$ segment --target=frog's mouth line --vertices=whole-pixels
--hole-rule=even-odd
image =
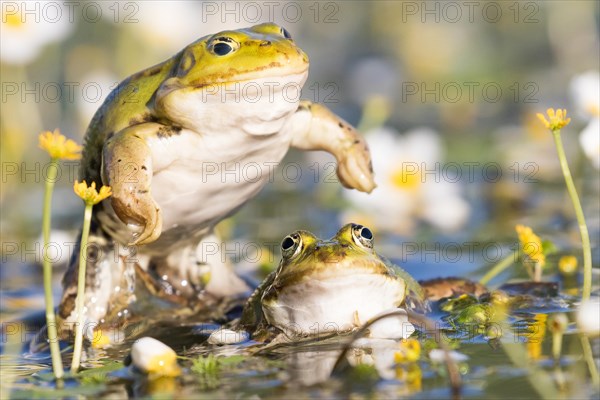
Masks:
[[[261,76],[260,74],[249,77],[242,76],[241,79],[230,81],[221,81],[217,80],[209,83],[204,82],[190,85],[185,85],[175,79],[171,78],[161,85],[156,93],[156,97],[160,108],[161,103],[167,102],[169,97],[176,92],[185,93],[201,92],[204,97],[211,96],[217,96],[224,91],[234,90],[242,94],[246,91],[255,89],[259,86],[263,86],[270,91],[281,91],[295,87],[299,93],[308,77],[308,67],[301,71],[292,71],[282,74],[266,74]]]
[[[261,75],[259,74],[247,79],[240,79],[224,81],[217,81],[209,83],[201,83],[191,86],[197,89],[202,89],[217,86],[215,87],[239,84],[247,84],[254,83],[258,81],[262,81],[269,82],[266,80],[272,80],[273,82],[286,81],[291,81],[290,84],[297,82],[302,86],[308,75],[308,67],[300,71],[290,71],[289,73],[279,74],[269,74]],[[292,77],[298,77],[298,79],[289,79]]]

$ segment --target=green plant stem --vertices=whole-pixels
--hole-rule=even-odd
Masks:
[[[86,271],[86,251],[90,227],[93,204],[86,203],[80,246],[78,277],[76,304],[77,323],[76,327],[73,357],[71,367],[71,372],[76,373],[79,368],[82,349],[83,337],[84,311],[83,313],[84,306]]]
[[[506,257],[501,260],[495,265],[480,279],[479,284],[485,285],[496,276],[505,270],[514,263],[516,258],[518,255],[518,251],[514,251]]]
[[[561,332],[557,332],[552,335],[552,352],[555,363],[557,365],[559,364],[562,348],[563,333]]]
[[[536,262],[534,266],[534,276],[533,281],[536,282],[541,282],[542,272],[542,267],[540,263],[538,262]]]
[[[593,385],[596,386],[600,383],[599,373],[596,366],[591,347],[590,342],[588,337],[584,335],[581,335],[580,338],[583,351],[584,357],[587,363],[590,373]]]
[[[589,235],[582,208],[570,171],[562,143],[559,129],[552,131],[559,159],[568,192],[574,208],[580,231],[582,243],[584,271],[584,280],[582,294],[582,299],[587,300],[590,298],[592,282],[592,266],[591,249]]]
[[[51,159],[46,179],[43,209],[42,226],[44,244],[43,253],[43,280],[45,296],[47,330],[52,362],[52,366],[54,374],[57,380],[61,379],[64,373],[59,344],[57,330],[57,325],[54,310],[54,304],[52,290],[52,264],[47,254],[50,240],[51,214],[51,210],[52,194],[58,171],[58,163],[56,159]]]
[[[517,340],[512,341],[506,340],[502,342],[502,348],[513,364],[518,368],[524,368],[527,372],[526,377],[530,384],[537,393],[540,399],[549,400],[559,399],[559,395],[550,373],[545,371],[529,359],[527,350],[525,345],[519,341],[517,335],[508,322],[506,320],[498,322],[502,332],[512,332],[513,337]],[[510,337],[507,335],[507,339]]]

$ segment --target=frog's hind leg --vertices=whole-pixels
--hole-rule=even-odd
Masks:
[[[190,244],[171,251],[165,255],[148,255],[141,249],[136,253],[130,253],[135,248],[118,244],[94,223],[87,247],[87,256],[85,300],[85,332],[91,335],[96,327],[124,338],[122,330],[136,319],[151,317],[156,320],[169,320],[186,318],[200,312],[204,316],[221,316],[235,302],[249,294],[249,286],[236,275],[222,252],[222,244],[214,234],[207,235],[196,245]],[[75,307],[79,261],[79,245],[73,254],[67,271],[63,279],[63,294],[59,308],[62,337],[66,339],[77,321]]]
[[[146,283],[146,287],[153,288],[154,295],[173,304],[181,304],[186,303],[189,310],[205,314],[205,311],[218,309],[217,305],[227,305],[228,300],[235,300],[248,295],[250,290],[247,284],[236,275],[222,251],[224,244],[211,232],[202,237],[198,244],[189,244],[170,251],[165,255],[152,257],[149,262],[147,272],[142,279],[151,280],[150,284]]]
[[[88,330],[111,324],[121,324],[125,321],[115,321],[111,315],[120,313],[124,320],[127,316],[121,313],[134,298],[134,264],[135,258],[130,257],[130,248],[118,245],[99,228],[97,224],[93,223],[86,250],[86,274],[84,308],[86,324],[84,328],[88,334],[93,332]],[[59,307],[60,330],[64,339],[73,330],[77,319],[76,306],[77,286],[79,266],[80,239],[78,240],[69,263],[68,269],[63,278],[63,292]]]
[[[210,277],[206,285],[206,291],[214,296],[223,297],[236,297],[249,295],[250,288],[241,278],[237,276],[223,251],[225,244],[214,232],[210,232],[198,244],[196,248],[196,258],[198,263],[209,266],[210,270]]]

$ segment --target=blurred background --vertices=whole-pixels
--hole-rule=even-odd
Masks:
[[[39,132],[57,128],[80,144],[90,119],[112,89],[125,77],[164,60],[201,36],[269,21],[283,25],[311,59],[310,76],[303,90],[303,97],[324,104],[362,130],[371,147],[378,186],[371,196],[344,189],[337,182],[333,160],[326,154],[291,151],[275,174],[273,182],[219,230],[232,244],[228,253],[239,266],[277,263],[280,238],[296,229],[309,229],[322,238],[332,236],[343,223],[353,221],[366,224],[375,231],[378,251],[408,268],[417,278],[470,273],[497,261],[517,242],[514,225],[520,222],[532,226],[542,238],[554,240],[560,252],[579,254],[580,239],[551,136],[534,115],[551,107],[568,109],[572,121],[562,135],[590,227],[595,266],[598,262],[600,137],[599,126],[599,3],[595,1],[449,2],[436,1],[266,2],[133,1],[27,2],[2,2],[0,65],[2,85],[1,120],[1,188],[2,283],[4,290],[40,282],[42,270],[32,265],[40,259],[41,210],[47,157],[36,145]],[[63,244],[55,260],[65,262],[80,225],[83,205],[71,190],[79,164],[63,163],[53,203],[53,242]],[[257,243],[264,251],[257,255],[247,243]]]

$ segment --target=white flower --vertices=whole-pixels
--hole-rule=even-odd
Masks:
[[[589,118],[589,116],[598,116],[600,109],[600,73],[597,71],[588,71],[584,73],[576,76],[570,81],[570,92],[576,107],[577,112],[581,115]]]
[[[133,365],[142,372],[158,376],[178,376],[181,371],[177,363],[177,355],[170,347],[159,341],[150,337],[142,337],[133,344],[131,351],[131,360]]]
[[[86,95],[78,96],[77,107],[80,120],[84,128],[89,124],[96,111],[100,108],[106,98],[117,86],[120,80],[117,76],[106,70],[93,70],[88,73],[78,80],[88,89],[81,92]]]
[[[577,314],[577,325],[582,333],[592,336],[600,336],[600,299],[596,298],[582,302],[579,307]]]
[[[344,191],[344,195],[350,200],[356,210],[342,214],[343,222],[355,221],[368,223],[376,228],[398,233],[408,233],[417,219],[424,220],[442,231],[453,231],[461,227],[467,220],[469,213],[469,205],[460,195],[460,184],[449,181],[453,176],[442,174],[442,145],[438,134],[431,129],[423,128],[415,129],[401,136],[391,129],[383,127],[375,129],[366,135],[372,155],[374,169],[378,186],[370,195],[355,191]]]
[[[441,349],[434,349],[429,352],[429,357],[432,362],[437,363],[443,363],[445,360],[445,351]],[[466,355],[453,350],[448,352],[449,357],[452,361],[457,363],[466,361],[470,358]]]
[[[591,120],[581,133],[579,137],[579,141],[582,148],[587,157],[588,157],[596,169],[600,169],[600,118],[596,117]]]
[[[571,80],[570,87],[570,91],[578,113],[589,121],[587,126],[582,131],[579,138],[580,144],[584,152],[596,169],[600,169],[600,73],[597,71],[589,71],[576,76]]]
[[[47,249],[47,257],[54,265],[66,265],[71,256],[71,253],[77,242],[77,237],[71,232],[60,230],[52,230],[50,234],[50,240]],[[39,251],[39,260],[43,260],[44,254],[44,242],[42,236],[38,237]]]
[[[71,31],[74,23],[69,22],[69,12],[61,2],[54,2],[51,7],[44,7],[42,2],[37,2],[29,8],[25,2],[15,3],[15,8],[3,7],[2,21],[0,25],[0,60],[5,63],[12,64],[26,64],[34,60],[44,45],[64,39]],[[24,12],[31,9],[32,12]]]

